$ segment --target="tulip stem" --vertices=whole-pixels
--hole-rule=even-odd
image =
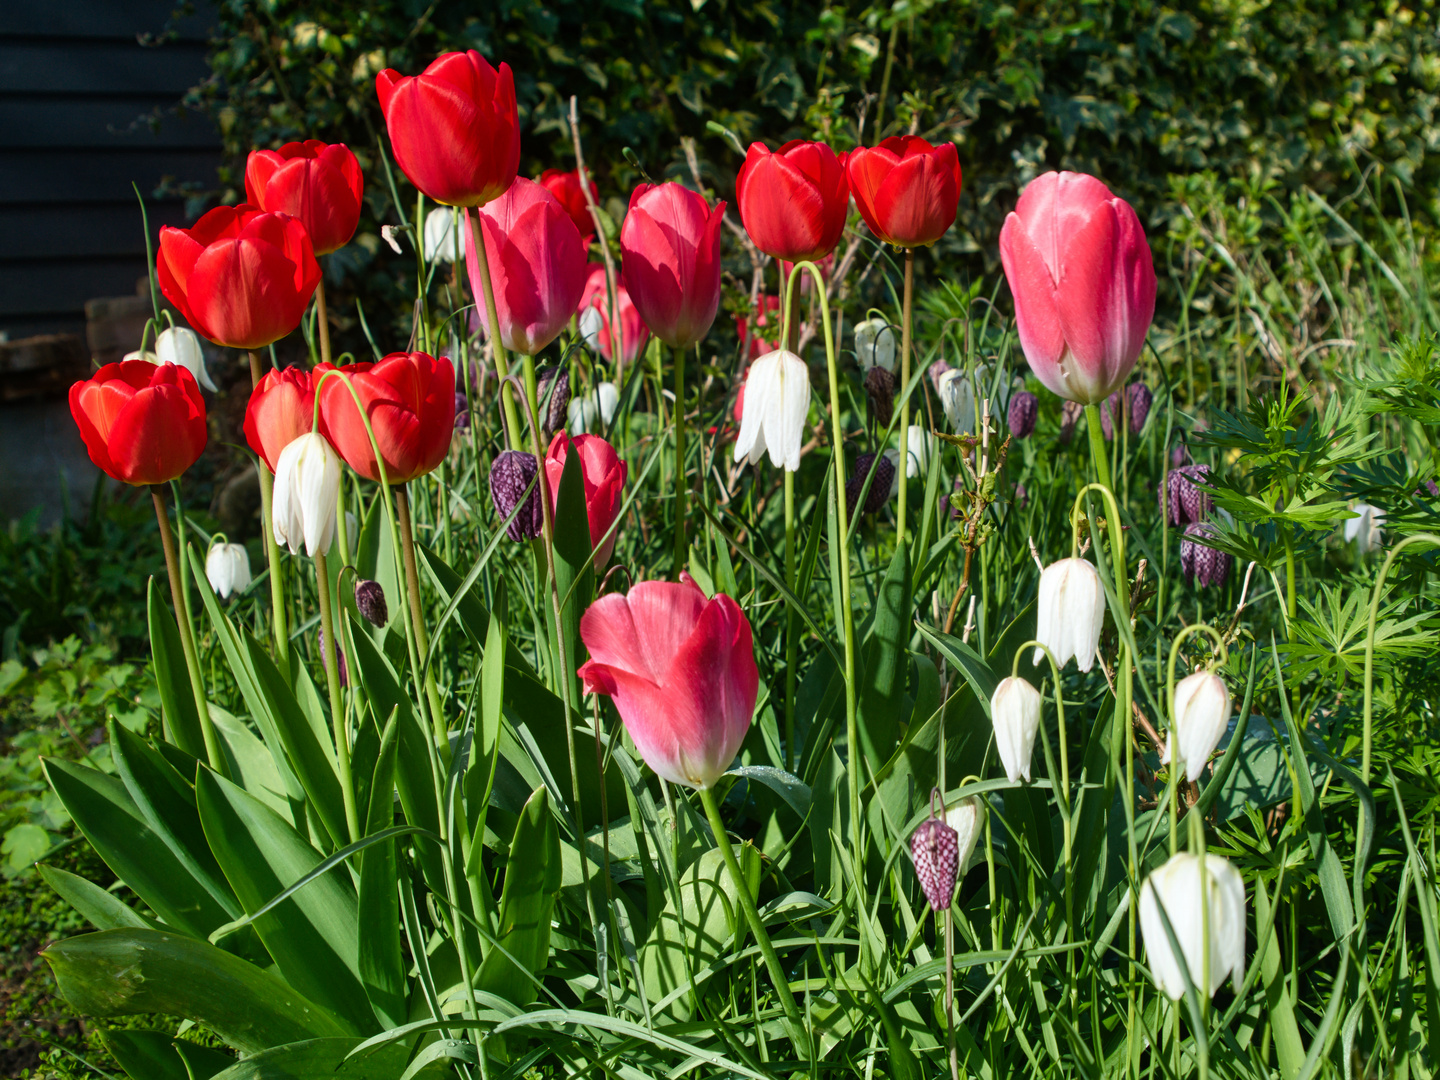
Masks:
[[[757,910],[755,903],[736,857],[712,790],[708,788],[700,788],[699,794],[718,847],[735,888],[741,907],[759,946],[787,1018],[790,1037],[797,1054],[808,1061],[811,1055],[805,1027],[786,974]]]
[[[795,747],[795,706],[797,687],[798,614],[792,605],[787,605],[785,649],[785,742],[784,761],[786,771],[793,772],[798,765],[798,754]],[[784,474],[785,560],[786,587],[793,596],[796,586],[795,473],[787,469]]]
[[[467,207],[465,214],[469,223],[475,254],[474,262],[480,279],[482,297],[486,311],[488,331],[487,335],[492,351],[502,405],[502,413],[509,448],[519,450],[521,446],[522,431],[512,388],[507,378],[509,364],[508,355],[499,335],[500,325],[489,268],[485,242],[478,212],[472,217]]]
[[[321,363],[331,363],[331,351],[324,283],[322,274],[315,291],[315,299]]]
[[[674,381],[675,470],[674,535],[674,578],[678,581],[682,571],[686,569],[688,547],[686,537],[687,492],[685,466],[685,392],[684,373],[686,356],[684,347],[675,347]]]
[[[349,743],[338,662],[339,649],[335,631],[333,608],[326,557],[323,552],[317,552],[313,558],[317,580],[317,591],[322,629],[322,659],[327,681],[333,733],[349,842],[353,843],[361,838],[352,776]]]
[[[905,544],[908,494],[908,437],[910,414],[910,407],[908,390],[911,370],[913,295],[914,291],[914,248],[905,248],[904,269],[900,387],[902,396],[899,429],[900,433],[899,486],[897,513],[897,548]]]
[[[396,484],[393,488],[399,522],[402,561],[405,574],[414,640],[419,657],[428,657],[429,639],[425,628],[411,511],[406,484]],[[431,708],[431,718],[436,738],[442,746],[446,744],[447,730],[434,681],[433,670],[425,670],[424,689]]]
[[[1099,408],[1093,404],[1085,404],[1084,409],[1091,453],[1099,483],[1109,490],[1113,490],[1108,454],[1104,439]]]
[[[164,485],[156,484],[150,487],[165,556],[173,604],[175,608],[183,653],[201,727],[207,759],[211,769],[222,775],[228,775],[211,718],[191,622],[185,605],[180,573],[179,556],[174,535],[170,527],[164,496]]]
[[[288,682],[290,670],[287,606],[280,549],[273,532],[273,476],[263,458],[258,458],[256,464],[261,493],[262,509],[262,528],[270,577],[272,609],[272,627],[277,665]],[[258,388],[263,376],[261,359],[257,350],[250,350],[249,357],[253,391]]]

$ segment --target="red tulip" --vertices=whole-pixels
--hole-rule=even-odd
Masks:
[[[247,406],[243,429],[248,444],[264,461],[273,474],[284,447],[301,435],[311,432],[314,419],[315,388],[311,375],[300,366],[268,371],[251,393]]]
[[[104,365],[92,378],[74,383],[68,393],[71,411],[92,461],[109,476],[121,482],[137,485],[161,484],[181,476],[198,458],[207,444],[206,408],[197,383],[187,368],[173,364],[156,365],[142,359]]]
[[[610,558],[616,538],[613,534],[601,542],[620,510],[624,485],[628,469],[611,444],[601,437],[593,435],[580,435],[572,439],[562,430],[553,437],[547,452],[545,462],[548,490],[552,503],[562,478],[566,459],[571,448],[578,453],[581,465],[591,544],[595,552],[594,567],[597,573],[604,570]]]
[[[595,233],[595,226],[577,170],[567,171],[548,169],[543,172],[537,181],[554,196],[570,217],[576,226],[587,248]],[[598,190],[592,179],[589,185],[591,194],[598,206],[599,195]]]
[[[713,210],[702,196],[674,182],[657,185],[643,184],[634,190],[620,236],[623,280],[640,315],[653,334],[674,348],[688,348],[701,340],[710,329],[718,309],[720,294],[720,231],[726,204],[721,200]]]
[[[628,732],[644,760],[662,779],[699,789],[711,787],[732,763],[752,720],[759,684],[750,625],[736,601],[722,593],[708,600],[688,574],[682,573],[680,583],[649,581],[636,584],[627,595],[609,594],[592,603],[580,620],[580,635],[592,658],[578,670],[587,692],[611,695]]]
[[[442,462],[450,446],[455,411],[454,370],[449,360],[418,353],[392,353],[377,362],[352,364],[338,369],[351,380],[374,430],[385,470],[385,479],[392,484],[403,483],[430,472]],[[357,473],[376,482],[382,478],[362,417],[349,390],[337,376],[321,377],[334,366],[321,363],[313,372],[319,395],[323,430],[343,460]]]
[[[420,76],[403,77],[391,68],[377,74],[377,93],[398,164],[419,190],[437,202],[458,206],[480,206],[504,193],[517,175],[520,149],[519,124],[513,77],[509,66],[501,62],[498,72],[476,51],[446,53],[432,62]]]
[[[612,342],[608,314],[609,309],[604,265],[590,264],[587,278],[578,309],[580,332],[590,347],[606,359],[611,361]],[[617,316],[612,327],[621,342],[622,361],[626,363],[632,362],[643,352],[649,336],[649,331],[636,308],[623,282],[616,282]]]
[[[357,159],[346,145],[309,140],[284,144],[278,151],[252,150],[247,161],[245,180],[247,202],[267,211],[285,213],[300,220],[308,232],[317,257],[343,247],[354,234],[362,206],[363,178]]]
[[[934,244],[955,221],[962,176],[955,145],[948,143],[934,146],[915,135],[889,137],[873,148],[858,147],[847,155],[846,169],[851,191],[863,219],[878,238],[897,247],[912,248]]]
[[[275,342],[298,327],[321,276],[306,229],[299,220],[284,213],[267,213],[247,204],[217,207],[204,215],[189,229],[162,226],[157,266],[160,288],[194,329],[218,345],[251,351]]]
[[[832,251],[843,233],[849,205],[849,188],[843,164],[830,147],[822,142],[790,141],[773,153],[761,142],[752,143],[736,181],[736,198],[743,224],[758,249],[777,259],[795,262],[818,259]]]
[[[1000,237],[1001,260],[1015,303],[1018,335],[1023,351],[1038,379],[1059,396],[1084,404],[1100,404],[1125,383],[1139,357],[1155,309],[1156,281],[1150,248],[1136,212],[1095,177],[1071,172],[1048,172],[1034,179],[1022,193],[1014,211],[1008,215]]]
[[[499,337],[508,350],[532,357],[553,341],[574,315],[586,282],[585,249],[576,228],[558,201],[537,182],[518,177],[505,193],[477,211],[484,232],[485,248],[500,328]],[[466,257],[473,295],[483,297],[472,229],[465,227]],[[484,301],[475,306],[481,325],[490,330]]]

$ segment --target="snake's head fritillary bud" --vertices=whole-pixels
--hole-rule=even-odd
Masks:
[[[388,606],[382,587],[376,580],[360,579],[355,584],[355,601],[358,612],[368,621],[379,628],[388,625]]]
[[[539,472],[538,463],[532,454],[507,449],[495,457],[489,477],[493,505],[501,520],[506,521],[518,505],[520,510],[506,528],[510,539],[517,541],[537,539],[542,533],[543,511],[540,499],[540,485],[534,482]]]
[[[1027,439],[1034,431],[1038,417],[1039,399],[1035,394],[1022,390],[1013,395],[1009,405],[1007,423],[1011,435],[1017,439]]]
[[[894,328],[881,318],[875,318],[858,323],[855,327],[854,336],[857,359],[861,367],[867,371],[878,367],[893,373],[896,366],[897,338]]]
[[[939,818],[930,818],[920,824],[912,834],[910,840],[910,849],[917,877],[927,900],[934,911],[943,911],[949,907],[955,888],[959,866],[959,845],[956,831]]]
[[[846,483],[846,499],[853,519],[857,513],[872,515],[879,512],[888,501],[896,476],[895,464],[887,456],[864,453],[856,458],[854,474]],[[875,476],[863,506],[857,506],[865,481],[873,470]]]
[[[1067,400],[1063,403],[1059,439],[1060,446],[1067,446],[1072,440],[1078,423],[1084,412],[1083,406],[1075,401]]]
[[[1097,654],[1106,606],[1106,602],[1101,580],[1094,565],[1081,557],[1056,560],[1043,570],[1039,588],[1036,639],[1050,649],[1058,666],[1063,668],[1073,656],[1080,671],[1089,671]],[[1043,650],[1034,650],[1033,663],[1040,664],[1044,658]]]
[[[344,652],[337,644],[335,657],[337,665],[340,685],[344,687],[349,685],[347,665]],[[326,637],[323,627],[317,631],[317,648],[323,660],[326,647]]]
[[[225,599],[248,588],[252,580],[251,569],[247,550],[243,545],[223,542],[214,544],[207,554],[205,568],[207,579],[220,598]]]
[[[1126,393],[1128,400],[1131,434],[1138,435],[1143,430],[1153,403],[1153,393],[1145,383],[1134,383],[1127,387]]]
[[[1223,584],[1227,579],[1233,565],[1233,558],[1229,553],[1221,551],[1207,545],[1205,539],[1216,535],[1213,526],[1205,522],[1196,522],[1187,526],[1180,544],[1180,562],[1182,574],[1201,588]]]
[[[1202,671],[1184,678],[1175,686],[1173,703],[1174,709],[1174,722],[1167,736],[1164,760],[1185,769],[1187,779],[1193,783],[1197,781],[1227,727],[1232,709],[1231,697],[1223,681],[1212,672]]]
[[[1230,977],[1237,990],[1244,978],[1246,923],[1244,882],[1239,873],[1224,857],[1210,853],[1200,856],[1182,851],[1151,873],[1141,886],[1138,908],[1139,923],[1155,985],[1174,1002],[1185,996],[1186,982],[1164,926],[1168,920],[1192,983],[1208,998]],[[1200,984],[1208,970],[1209,987]]]
[[[1166,488],[1169,518],[1172,525],[1181,525],[1203,521],[1213,507],[1213,499],[1200,487],[1210,483],[1210,468],[1203,463],[1175,468],[1169,474]]]
[[[564,428],[568,417],[568,409],[570,398],[569,375],[564,368],[547,368],[537,373],[537,390],[539,403],[543,409],[549,402],[541,425],[548,431],[556,432]]]
[[[1031,779],[1031,761],[1034,743],[1041,717],[1041,695],[1027,680],[1015,676],[1000,680],[991,698],[991,714],[997,749],[1008,778],[1012,782]]]
[[[867,370],[864,383],[871,417],[879,428],[888,428],[893,416],[895,378],[892,372],[885,368],[877,365]]]
[[[1190,458],[1188,446],[1182,438],[1172,448],[1170,453],[1171,465],[1172,469],[1177,469],[1184,466]]]

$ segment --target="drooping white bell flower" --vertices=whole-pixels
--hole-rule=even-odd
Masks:
[[[599,382],[590,393],[572,397],[567,408],[567,431],[571,436],[596,432],[610,424],[618,407],[619,398],[618,389],[610,382]]]
[[[243,545],[225,542],[213,544],[207,554],[205,568],[207,579],[220,598],[225,599],[248,588],[252,581],[251,569],[247,550]]]
[[[1028,782],[1031,778],[1031,762],[1034,744],[1040,721],[1042,702],[1041,695],[1028,681],[1017,677],[1007,677],[998,684],[991,698],[991,714],[997,749],[1009,780],[1013,782],[1022,778]]]
[[[1383,510],[1365,503],[1359,503],[1352,508],[1357,516],[1344,520],[1343,533],[1346,542],[1355,542],[1361,554],[1370,553],[1383,546],[1382,527],[1385,517]]]
[[[587,347],[593,352],[598,354],[600,350],[600,336],[605,328],[604,319],[598,307],[591,305],[585,307],[578,317],[578,330]]]
[[[988,411],[991,416],[1005,413],[1014,387],[1010,383],[1002,381],[992,396],[990,392],[993,375],[991,365],[979,364],[975,368],[973,385],[969,374],[962,368],[951,369],[940,376],[937,385],[937,392],[948,421],[956,434],[973,434],[984,411],[980,404],[988,399]]]
[[[957,863],[958,875],[962,878],[970,863],[982,831],[984,811],[980,798],[968,796],[958,800],[946,808],[945,823],[956,832],[958,855]]]
[[[311,557],[328,551],[334,541],[337,522],[337,496],[341,475],[341,461],[324,436],[311,432],[300,436],[284,447],[277,462],[272,503],[273,532],[277,543],[287,545],[292,554],[298,554],[302,545]]]
[[[1036,639],[1050,649],[1058,666],[1063,668],[1073,656],[1081,672],[1090,671],[1096,655],[1106,607],[1103,587],[1096,568],[1088,561],[1080,558],[1056,560],[1042,571],[1039,588]],[[1033,663],[1039,664],[1045,654],[1038,647],[1034,652]]]
[[[1209,853],[1203,856],[1203,904],[1201,856],[1183,852],[1175,855],[1149,875],[1141,886],[1138,909],[1140,927],[1152,976],[1158,988],[1174,1002],[1184,996],[1185,981],[1159,912],[1162,906],[1181,951],[1192,985],[1210,997],[1230,975],[1237,992],[1244,978],[1246,929],[1245,888],[1239,872],[1223,857]],[[1208,988],[1205,984],[1206,938],[1209,946]]]
[[[756,464],[768,450],[772,464],[792,472],[798,470],[810,395],[809,373],[806,364],[799,356],[787,350],[775,350],[755,360],[751,365],[745,387],[744,407],[739,434],[734,449],[734,460]]]
[[[1167,735],[1164,759],[1166,763],[1175,761],[1178,747],[1178,764],[1183,764],[1187,778],[1192,783],[1198,780],[1205,765],[1227,727],[1232,709],[1231,697],[1223,681],[1216,674],[1202,671],[1184,678],[1176,685],[1174,693],[1174,721]]]
[[[896,368],[897,337],[895,329],[880,317],[858,323],[854,329],[855,348],[858,361],[863,371],[878,366],[893,374]]]
[[[427,263],[437,262],[454,263],[460,257],[456,242],[455,211],[449,207],[435,207],[427,213],[424,226],[424,256]]]
[[[928,430],[918,425],[911,425],[907,432],[907,460],[905,474],[907,478],[915,478],[925,474],[934,451],[934,438]]]
[[[194,331],[183,327],[172,327],[158,334],[155,346],[155,353],[158,364],[173,363],[188,369],[203,389],[213,392],[217,389],[206,371],[201,340]]]

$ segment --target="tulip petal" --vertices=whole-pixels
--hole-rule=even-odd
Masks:
[[[1077,388],[1070,385],[1065,368],[1066,341],[1055,296],[1055,281],[1041,251],[1030,234],[1023,219],[1015,212],[1008,215],[1001,232],[1000,249],[1002,263],[1015,305],[1017,331],[1024,354],[1037,378],[1049,389],[1062,397],[1073,398]]]

